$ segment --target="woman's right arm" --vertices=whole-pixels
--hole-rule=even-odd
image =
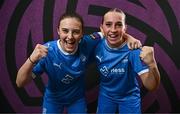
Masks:
[[[22,65],[17,74],[16,83],[18,87],[23,87],[24,86],[32,80],[32,70],[34,66],[33,62],[32,64],[31,61],[30,62],[29,57],[23,65]]]
[[[16,83],[18,87],[22,87],[29,83],[33,78],[32,77],[32,70],[36,62],[37,61],[43,57],[45,57],[47,55],[48,51],[47,47],[43,45],[39,44],[37,44],[34,50],[30,56],[23,65],[22,65],[17,74]]]

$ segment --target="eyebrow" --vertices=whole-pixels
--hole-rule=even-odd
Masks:
[[[70,31],[69,30],[73,32],[76,32],[74,31],[79,32],[82,30],[77,28],[78,29],[74,29],[64,28],[61,28],[62,31],[66,30]]]
[[[81,30],[79,28],[75,28],[71,29],[67,28],[60,28],[63,29],[74,30]]]
[[[107,21],[104,23],[112,23],[112,21]],[[115,23],[124,23],[122,21],[118,21]]]

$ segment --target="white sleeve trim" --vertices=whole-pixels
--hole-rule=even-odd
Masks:
[[[138,71],[138,75],[139,75],[149,72],[149,69],[145,69],[139,72]]]
[[[32,71],[32,78],[35,79],[36,77],[36,76]]]
[[[104,36],[103,36],[102,32],[98,32],[98,33],[100,36],[102,40]]]

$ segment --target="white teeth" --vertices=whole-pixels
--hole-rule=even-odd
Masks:
[[[73,45],[75,43],[73,42],[66,42],[66,44]]]
[[[74,44],[74,42],[66,41],[64,42],[67,44]]]
[[[118,36],[116,35],[109,35],[110,38],[114,38]]]
[[[74,44],[74,42],[66,42],[69,44]]]

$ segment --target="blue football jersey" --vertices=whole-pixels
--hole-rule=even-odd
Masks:
[[[95,51],[96,60],[98,69],[100,73],[100,94],[109,98],[113,101],[118,102],[120,102],[126,100],[130,100],[135,99],[139,100],[140,98],[140,89],[138,83],[137,76],[149,71],[148,66],[143,63],[140,59],[139,55],[141,50],[140,49],[132,50],[129,49],[126,42],[124,44],[117,48],[110,48],[105,39],[101,40],[97,47]]]
[[[94,38],[91,36],[85,35],[87,36],[83,36],[75,53],[71,54],[69,54],[63,51],[59,43],[59,40],[48,42],[44,45],[48,47],[48,52],[47,56],[38,61],[37,65],[33,68],[33,72],[36,76],[41,75],[44,71],[48,76],[48,84],[47,84],[44,96],[45,101],[50,102],[54,102],[58,104],[69,104],[76,100],[81,98],[84,97],[85,92],[84,75],[87,64],[89,61],[90,55],[92,55],[92,53],[100,38]]]

